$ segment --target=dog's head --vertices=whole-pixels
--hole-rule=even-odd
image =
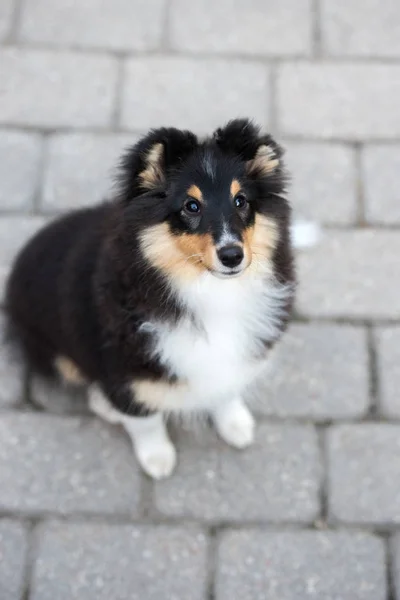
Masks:
[[[259,129],[246,120],[233,120],[210,137],[201,142],[190,132],[164,128],[153,131],[127,152],[123,160],[120,181],[120,198],[125,208],[125,218],[130,222],[134,222],[142,253],[151,264],[169,275],[190,278],[207,271],[218,277],[227,278],[241,275],[248,269],[256,269],[258,265],[271,263],[281,236],[287,233],[290,209],[283,195],[286,181],[281,149],[270,135],[260,136]]]

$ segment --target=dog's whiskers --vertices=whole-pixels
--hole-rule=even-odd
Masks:
[[[193,261],[193,264],[197,264],[202,261],[203,255],[202,253],[196,253],[186,257],[186,258],[184,262],[187,263],[190,259],[200,257],[195,261]]]

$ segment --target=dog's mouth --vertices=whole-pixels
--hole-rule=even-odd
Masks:
[[[247,268],[247,266],[245,266],[240,268],[228,270],[210,269],[208,269],[211,274],[216,277],[222,279],[231,279],[237,277],[239,277]]]

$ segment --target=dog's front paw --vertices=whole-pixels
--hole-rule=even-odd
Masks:
[[[224,406],[214,413],[214,422],[218,433],[225,442],[234,447],[240,449],[249,446],[254,440],[254,436],[255,422],[253,417],[249,410],[239,399]]]
[[[156,443],[150,443],[146,441],[138,442],[136,445],[136,453],[138,461],[145,473],[154,479],[159,480],[170,476],[174,469],[177,461],[177,456],[175,448],[169,440],[163,440],[162,442]]]

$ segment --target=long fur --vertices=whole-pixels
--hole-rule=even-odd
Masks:
[[[42,376],[95,383],[117,411],[132,416],[209,408],[221,399],[242,391],[260,371],[273,344],[280,338],[290,317],[295,286],[290,237],[290,209],[284,194],[287,180],[280,146],[269,136],[263,136],[248,120],[235,120],[200,142],[193,133],[165,128],[152,131],[123,156],[115,197],[102,205],[66,214],[43,229],[23,248],[15,262],[7,285],[6,300],[10,332],[23,350],[30,367]],[[222,267],[219,260],[226,238],[239,247],[246,267],[237,277],[230,267]],[[185,213],[188,190],[200,197],[202,217]],[[247,196],[245,208],[235,209],[233,191],[241,188]]]

